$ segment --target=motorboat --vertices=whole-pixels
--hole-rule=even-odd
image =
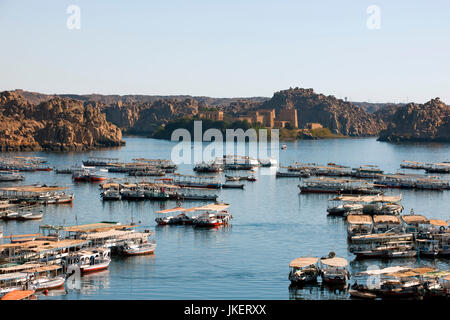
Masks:
[[[152,242],[145,242],[139,243],[131,242],[125,244],[122,249],[122,253],[125,255],[129,256],[140,255],[153,254],[156,248],[156,243]]]
[[[109,265],[111,260],[110,255],[110,248],[97,248],[95,249],[85,250],[79,251],[74,254],[69,255],[63,258],[66,262],[67,266],[72,265],[77,265],[80,269],[83,274],[94,272],[107,269]]]

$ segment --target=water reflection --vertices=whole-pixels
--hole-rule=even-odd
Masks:
[[[349,294],[348,293],[349,285],[334,286],[317,282],[313,282],[302,285],[295,285],[291,284],[289,287],[289,299],[292,300],[343,300],[348,299]]]
[[[110,270],[104,270],[102,271],[96,272],[89,274],[83,275],[81,278],[81,289],[77,291],[81,294],[89,295],[110,287]]]

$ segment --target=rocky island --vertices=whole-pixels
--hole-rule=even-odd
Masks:
[[[423,104],[373,104],[362,102],[355,103],[344,101],[333,96],[316,93],[313,89],[297,88],[288,88],[274,93],[271,98],[261,97],[239,98],[214,98],[199,96],[100,95],[44,94],[19,90],[0,92],[0,151],[26,151],[30,150],[63,151],[79,151],[102,147],[123,146],[122,134],[132,134],[167,139],[170,135],[173,128],[179,124],[190,128],[192,120],[203,119],[206,125],[217,125],[220,129],[235,128],[239,124],[243,129],[252,128],[280,128],[280,138],[289,140],[346,137],[360,137],[379,136],[380,141],[396,142],[407,141],[429,141],[450,142],[449,107],[437,98]]]
[[[410,103],[402,107],[397,108],[390,117],[390,122],[388,122],[386,130],[381,130],[378,141],[397,142],[450,142],[450,107],[444,103],[439,98],[435,98],[423,104],[418,104]]]
[[[116,126],[106,121],[106,117],[95,104],[85,104],[81,101],[65,98],[53,97],[36,105],[31,103],[21,95],[14,92],[6,91],[0,93],[0,151],[38,151],[42,150],[49,151],[79,151],[102,147],[118,146],[123,145],[121,130]]]

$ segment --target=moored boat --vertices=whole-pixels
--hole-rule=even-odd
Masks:
[[[123,254],[128,256],[141,255],[153,254],[156,248],[156,243],[152,242],[147,242],[145,243],[129,243],[125,244],[122,250]]]
[[[337,285],[342,285],[346,284],[350,277],[350,274],[348,270],[348,263],[345,258],[335,257],[330,258],[321,259],[321,277],[323,282],[328,284]]]
[[[300,284],[308,282],[316,281],[320,271],[317,265],[319,259],[315,257],[301,257],[291,261],[289,266],[290,268],[289,276],[289,280],[294,284]]]
[[[83,274],[94,272],[107,269],[109,265],[111,260],[110,255],[110,248],[95,248],[97,249],[84,250],[77,252],[74,254],[64,257],[67,265],[73,264],[78,266]]]
[[[224,225],[228,225],[233,218],[231,214],[225,210],[230,206],[227,204],[211,204],[206,206],[190,208],[185,210],[187,212],[191,212],[195,211],[204,212],[193,218],[192,224],[197,227],[216,227]]]

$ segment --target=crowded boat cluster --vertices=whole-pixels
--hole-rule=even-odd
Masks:
[[[194,175],[176,173],[178,167],[169,160],[137,158],[127,163],[115,158],[90,157],[80,167],[62,168],[43,167],[45,160],[37,157],[18,157],[0,160],[0,182],[7,182],[8,186],[0,186],[0,219],[21,221],[42,219],[44,205],[72,203],[75,194],[67,192],[67,187],[40,185],[18,185],[26,178],[18,171],[52,171],[56,174],[71,174],[74,183],[98,183],[101,199],[105,201],[124,200],[130,201],[147,200],[161,201],[176,200],[176,207],[156,211],[156,226],[182,225],[188,227],[203,227],[214,228],[230,225],[233,217],[228,211],[229,204],[218,202],[221,188],[245,189],[242,181],[251,183],[257,181],[255,172],[258,167],[278,166],[277,160],[269,159],[263,160],[240,156],[222,156],[212,161],[199,163],[193,167]],[[450,236],[449,221],[430,218],[414,213],[403,215],[402,195],[385,195],[385,188],[402,188],[432,190],[449,190],[449,182],[437,176],[403,173],[387,174],[377,166],[365,165],[355,168],[329,163],[325,166],[298,162],[291,165],[278,167],[276,178],[300,178],[300,194],[318,193],[333,194],[328,200],[327,215],[343,217],[346,224],[349,251],[357,259],[388,259],[412,257],[450,257]],[[112,257],[126,255],[153,254],[157,245],[150,230],[137,231],[136,224],[122,225],[117,222],[104,221],[87,225],[65,226],[40,225],[39,234],[7,235],[0,233],[0,296],[4,295],[7,299],[28,298],[35,292],[63,286],[78,269],[81,274],[107,269]],[[375,289],[355,280],[349,292],[352,297],[367,298],[412,296],[416,297],[447,296],[450,271],[398,266],[373,272],[383,279]],[[296,285],[313,282],[320,278],[323,284],[348,286],[351,278],[347,260],[332,253],[325,257],[300,257],[290,263],[289,281]],[[446,162],[420,166],[431,173],[445,173]],[[189,200],[204,201],[205,205],[189,207],[182,203]],[[354,274],[351,279],[375,274],[363,273]],[[404,161],[401,166],[413,166],[419,163]]]
[[[2,242],[0,246],[0,297],[10,300],[10,296],[29,297],[18,294],[18,292],[33,293],[37,291],[43,291],[63,287],[67,279],[71,279],[72,275],[77,274],[81,276],[88,273],[107,269],[112,257],[121,255],[130,256],[154,253],[156,246],[153,233],[148,230],[136,231],[137,225],[122,225],[116,222],[102,222],[86,225],[64,226],[41,225],[38,234],[12,235],[0,235]],[[10,243],[2,243],[6,239],[10,239]]]
[[[326,165],[319,165],[312,163],[299,163],[297,162],[291,165],[282,167],[277,173],[277,177],[285,177],[312,178],[303,180],[299,187],[303,193],[311,192],[334,193],[348,193],[371,194],[383,193],[379,188],[396,188],[426,190],[450,190],[450,180],[441,179],[439,176],[434,176],[421,174],[401,173],[386,173],[377,166],[371,165],[362,165],[356,168],[330,163]],[[431,164],[426,168],[444,168],[444,169],[427,170],[430,173],[448,173],[445,169],[450,167],[449,163],[440,163],[438,164]],[[406,168],[402,162],[401,168]]]
[[[338,194],[328,199],[327,212],[329,216],[343,217],[347,227],[348,249],[358,260],[365,259],[428,258],[445,257],[450,257],[450,221],[425,217],[412,211],[408,214],[403,214],[402,195],[384,195],[383,188],[395,188],[431,190],[449,190],[449,181],[436,176],[432,176],[404,173],[386,174],[376,166],[367,165],[354,168],[328,163],[326,166],[296,163],[286,167],[281,167],[277,174],[277,178],[302,178],[299,186],[301,194],[316,193]],[[373,299],[393,297],[398,298],[432,298],[441,297],[450,298],[450,271],[427,267],[394,266],[388,268],[364,271],[353,275],[354,281],[349,290],[350,297]],[[289,280],[296,286],[317,281],[319,276],[324,284],[348,284],[349,276],[345,259],[334,257],[334,252],[331,257],[318,258],[314,257],[303,257],[293,260],[290,264]],[[402,161],[401,168],[407,169],[425,169],[427,173],[448,173],[449,163],[421,163],[409,161]],[[332,282],[326,272],[331,267],[325,262],[331,258],[338,259],[332,270]],[[377,277],[376,285],[368,285],[368,277]]]

